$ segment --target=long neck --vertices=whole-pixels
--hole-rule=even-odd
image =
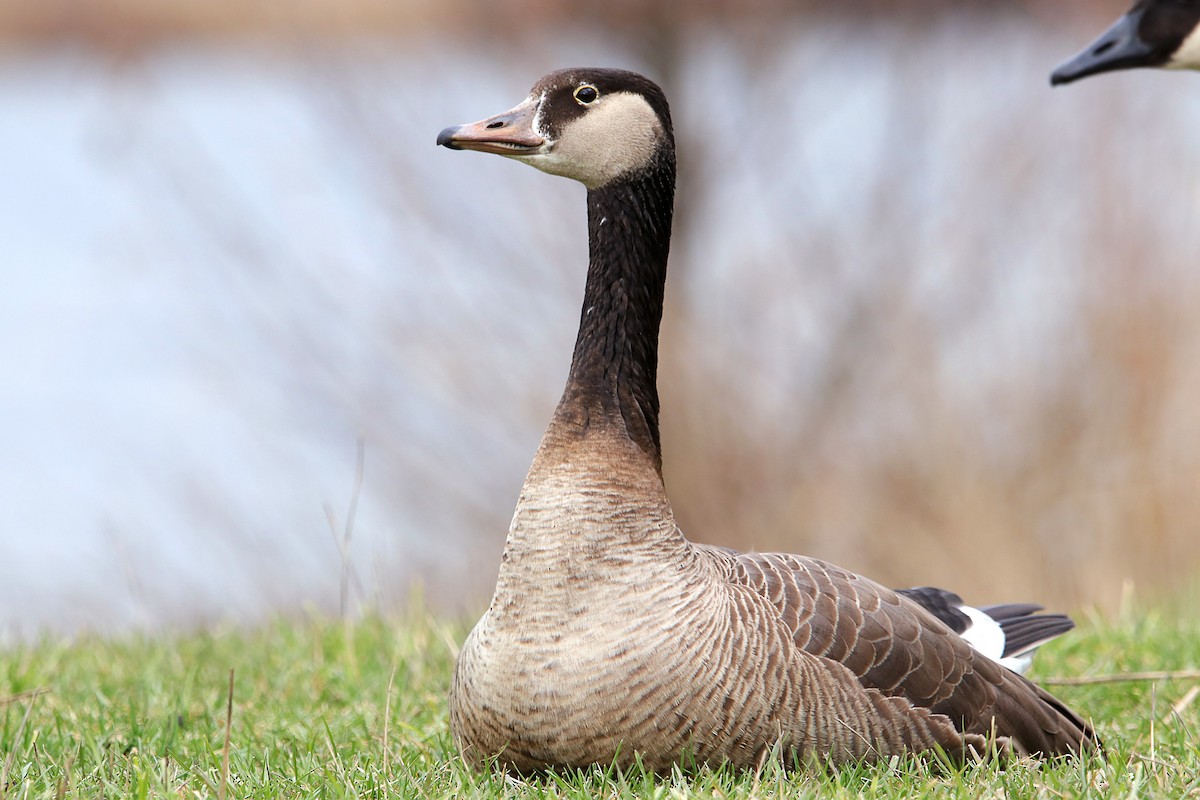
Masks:
[[[566,389],[555,416],[555,423],[573,425],[583,430],[596,425],[622,427],[625,434],[649,456],[657,469],[661,472],[661,452],[658,421],[659,403],[656,385],[658,343],[672,221],[675,169],[672,158],[662,158],[658,164],[632,178],[619,180],[588,192],[589,264],[581,320]]]

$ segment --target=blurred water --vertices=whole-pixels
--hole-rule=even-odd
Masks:
[[[567,367],[586,251],[580,188],[497,159],[435,150],[438,129],[506,109],[548,67],[592,61],[656,71],[614,39],[548,39],[518,53],[478,42],[369,43],[298,52],[257,48],[177,47],[122,61],[79,49],[16,50],[0,59],[0,634],[122,629],[261,617],[306,607],[336,611],[342,568],[325,506],[343,523],[355,488],[356,440],[365,440],[365,477],[352,535],[353,601],[394,605],[418,582],[444,608],[472,607],[487,596],[514,497]],[[1070,290],[1087,264],[1076,220],[1088,201],[1057,189],[1093,182],[1080,114],[1106,87],[1050,95],[1044,73],[1072,43],[1021,24],[949,20],[918,33],[878,26],[863,32],[834,21],[775,30],[765,45],[729,32],[691,31],[669,83],[681,145],[687,212],[675,263],[679,302],[715,333],[699,350],[744,364],[755,401],[770,415],[802,404],[837,331],[843,290],[875,281],[901,231],[921,302],[948,320],[940,360],[950,390],[987,399],[990,374],[1031,381],[1046,369],[1044,340],[1070,348]],[[1195,139],[1200,112],[1179,86],[1171,88],[1176,144]],[[962,276],[964,251],[1006,277],[983,292]],[[774,263],[797,242],[825,243],[815,262],[800,268]],[[903,205],[879,209],[861,187],[876,184],[883,169]],[[1197,209],[1166,209],[1168,235],[1181,240]],[[1134,153],[1115,178],[1170,169]],[[983,126],[1010,149],[988,155],[976,151]],[[993,184],[975,180],[980,158],[1002,164]],[[964,228],[963,241],[945,242],[948,219]],[[788,302],[763,304],[762,280]],[[894,229],[863,228],[894,217]]]

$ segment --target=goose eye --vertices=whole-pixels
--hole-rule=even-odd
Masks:
[[[599,96],[598,90],[593,86],[589,84],[583,84],[574,91],[573,95],[576,101],[582,105],[588,105],[595,101]]]

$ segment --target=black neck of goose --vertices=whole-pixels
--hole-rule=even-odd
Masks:
[[[665,149],[648,169],[588,191],[589,263],[581,320],[567,387],[558,411],[578,421],[584,430],[598,422],[622,425],[627,436],[649,455],[657,469],[661,472],[661,449],[658,420],[659,404],[656,383],[658,344],[672,222],[675,175],[674,155]]]

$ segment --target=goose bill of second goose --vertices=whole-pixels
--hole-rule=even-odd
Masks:
[[[1137,0],[1131,9],[1083,51],[1058,67],[1051,76],[1051,83],[1055,85],[1067,83],[1096,74],[1142,67],[1168,69],[1200,69],[1200,0]]]
[[[456,150],[471,150],[507,156],[531,155],[546,152],[548,141],[534,130],[538,105],[531,100],[527,100],[512,109],[476,122],[444,128],[438,136],[436,144]]]
[[[1051,85],[1059,85],[1104,72],[1140,67],[1160,66],[1166,62],[1169,54],[1159,52],[1140,35],[1140,28],[1145,12],[1143,8],[1136,8],[1120,18],[1093,42],[1077,55],[1060,65],[1051,76]]]

